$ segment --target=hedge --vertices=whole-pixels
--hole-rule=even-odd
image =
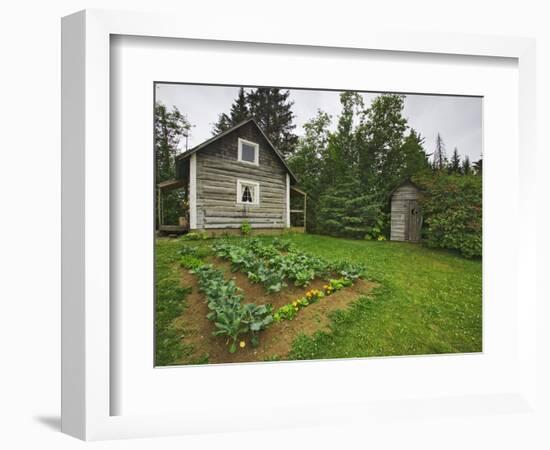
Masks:
[[[421,202],[424,220],[423,233],[423,240],[429,247],[453,249],[460,251],[467,258],[482,256],[482,181],[481,176],[473,175],[461,175],[431,174],[417,177],[413,181],[422,189]]]

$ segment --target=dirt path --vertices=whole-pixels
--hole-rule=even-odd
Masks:
[[[183,342],[195,348],[193,354],[187,356],[178,364],[187,364],[208,359],[208,363],[220,363],[262,361],[269,359],[285,359],[291,349],[292,342],[300,334],[311,335],[318,331],[329,331],[330,312],[345,309],[359,297],[369,292],[376,284],[359,279],[352,287],[345,288],[302,309],[293,320],[274,323],[260,333],[260,345],[256,348],[252,348],[247,340],[245,349],[239,348],[236,353],[230,354],[224,337],[213,336],[214,323],[206,318],[208,311],[204,295],[200,292],[196,277],[184,269],[182,276],[182,285],[192,287],[192,292],[186,297],[186,308],[183,314],[174,322],[184,333]],[[309,289],[321,289],[326,281],[314,280],[307,288],[290,285],[278,293],[268,294],[262,285],[251,283],[245,274],[239,272],[231,273],[229,263],[218,259],[210,259],[217,267],[225,272],[226,278],[234,278],[236,283],[243,291],[245,302],[260,304],[272,304],[275,309],[302,297]]]

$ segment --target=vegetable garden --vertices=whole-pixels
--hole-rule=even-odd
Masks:
[[[481,264],[449,252],[403,243],[358,241],[319,236],[291,234],[282,238],[260,237],[208,239],[161,239],[157,241],[156,365],[216,363],[440,353],[481,351]]]
[[[206,317],[214,323],[215,327],[212,335],[225,337],[229,353],[235,353],[239,347],[244,348],[248,341],[253,348],[259,345],[261,331],[273,323],[294,319],[301,309],[351,285],[365,274],[363,266],[342,262],[332,263],[297,250],[289,241],[275,239],[270,243],[265,243],[258,239],[251,238],[238,241],[221,241],[211,246],[211,250],[217,257],[229,261],[233,272],[239,271],[247,276],[249,282],[261,284],[268,294],[280,292],[291,283],[295,286],[306,287],[315,279],[324,279],[325,283],[322,288],[309,290],[302,296],[274,310],[272,304],[245,303],[242,290],[237,287],[234,280],[225,278],[223,271],[204,261],[199,255],[196,248],[188,244],[181,247],[180,265],[197,277],[200,291],[204,294],[209,311]]]

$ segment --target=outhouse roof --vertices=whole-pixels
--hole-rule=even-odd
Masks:
[[[421,190],[420,187],[409,178],[405,180],[404,180],[393,189],[390,192],[388,196],[390,199],[396,191],[400,188],[406,185],[411,185],[417,189],[417,190]]]

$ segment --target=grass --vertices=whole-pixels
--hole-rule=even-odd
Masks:
[[[182,354],[187,350],[182,343],[182,337],[179,331],[173,324],[173,320],[183,313],[185,306],[185,298],[189,290],[181,285],[181,274],[177,262],[179,258],[179,246],[175,245],[175,241],[158,241],[156,252],[156,279],[155,328],[155,365],[160,366],[168,365],[181,358]]]
[[[310,235],[293,235],[289,238],[303,250],[328,259],[345,259],[366,264],[368,278],[377,281],[380,285],[371,296],[359,299],[352,309],[333,316],[332,333],[320,333],[312,338],[301,337],[294,344],[290,359],[309,359],[469,352],[480,352],[482,348],[482,269],[480,260],[469,260],[450,252],[429,249],[416,244],[392,242],[357,241]]]
[[[181,284],[180,251],[183,245],[182,241],[171,239],[158,239],[156,246],[155,277],[155,366],[164,366],[177,363],[193,353],[193,348],[182,343],[184,331],[175,326],[174,320],[184,312],[186,305],[185,300],[191,289]],[[209,245],[212,241],[203,240],[199,242],[191,242],[192,246],[199,247],[203,255],[210,253]],[[195,361],[191,360],[187,363],[207,363],[207,360]]]
[[[294,343],[289,359],[314,359],[468,352],[482,351],[482,274],[480,260],[469,260],[450,252],[429,249],[415,244],[391,242],[358,241],[313,235],[291,234],[286,237],[302,250],[330,260],[344,259],[365,264],[368,278],[380,284],[369,297],[360,297],[351,309],[332,316],[331,331],[317,334],[311,337],[300,336]],[[182,244],[176,240],[158,240],[157,248],[157,361],[174,361],[175,355],[188,351],[177,338],[177,331],[170,326],[170,321],[183,311],[186,292],[179,281],[178,251]],[[213,240],[194,242],[201,247],[209,246]],[[167,331],[158,330],[162,325]]]

